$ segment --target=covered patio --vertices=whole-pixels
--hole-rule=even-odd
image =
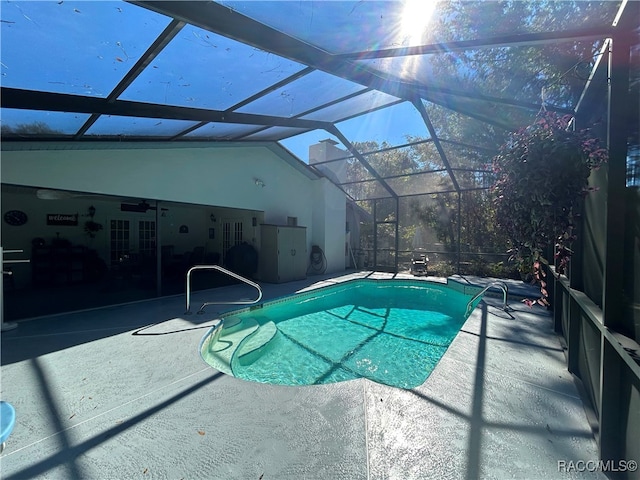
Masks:
[[[492,179],[491,160],[510,133],[530,125],[545,111],[570,116],[572,128],[588,128],[608,146],[609,162],[588,180],[597,193],[585,200],[570,270],[552,278],[553,312],[518,304],[510,319],[496,313],[488,302],[473,313],[436,370],[421,388],[404,392],[364,381],[297,389],[251,384],[214,372],[197,357],[197,343],[207,325],[205,319],[181,318],[182,297],[161,297],[162,243],[159,233],[150,246],[158,298],[147,301],[21,321],[16,329],[2,333],[2,398],[17,406],[18,424],[0,461],[6,478],[125,478],[152,475],[158,478],[530,478],[603,476],[601,472],[561,471],[574,461],[636,462],[640,457],[640,315],[638,180],[639,2],[438,2],[434,10],[412,10],[413,2],[303,2],[185,1],[65,2],[4,2],[2,12],[2,189],[44,189],[64,195],[109,195],[115,198],[122,187],[132,199],[142,184],[160,217],[162,201],[188,202],[189,186],[162,175],[173,150],[258,147],[288,158],[293,170],[324,181],[372,219],[359,247],[367,255],[366,274],[399,275],[420,226],[421,201],[435,203],[447,229],[448,248],[430,250],[446,268],[441,276],[466,273],[465,266],[492,253],[465,236],[470,219],[460,205],[477,194],[487,201]],[[130,150],[164,152],[164,163],[146,157],[142,181],[119,169],[117,187],[95,187],[91,170],[108,171],[115,162],[110,153],[123,146]],[[304,157],[310,145],[328,139],[344,154],[318,161]],[[291,293],[323,279],[310,276],[306,281],[267,286],[267,297]],[[198,177],[208,156],[191,152],[181,174]],[[3,225],[2,242],[29,241]],[[63,167],[70,156],[83,159],[83,173]],[[23,167],[35,158],[51,166],[36,172]],[[218,298],[237,293],[226,287],[203,293]],[[246,205],[249,226],[263,209]],[[343,231],[338,239],[322,232],[342,252]],[[299,186],[298,199],[309,199],[309,189]],[[635,471],[612,472],[622,478],[635,478]],[[264,184],[261,176],[252,179],[252,189]],[[167,184],[177,190],[167,199]],[[134,169],[141,161],[124,161]],[[323,280],[342,281],[336,274]]]

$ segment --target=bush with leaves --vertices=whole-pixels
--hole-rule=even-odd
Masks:
[[[493,160],[493,169],[496,179],[493,188],[496,207],[496,221],[505,231],[511,243],[511,256],[519,265],[522,273],[531,273],[540,284],[542,297],[536,301],[544,306],[549,306],[544,267],[548,262],[543,253],[554,246],[558,274],[565,273],[572,251],[570,245],[575,238],[573,231],[574,222],[579,215],[581,201],[593,188],[589,186],[588,181],[591,171],[600,167],[608,158],[608,152],[588,130],[575,131],[572,127],[571,117],[545,113],[532,125],[514,133]],[[528,300],[529,306],[536,302]]]

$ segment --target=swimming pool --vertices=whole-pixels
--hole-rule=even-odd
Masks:
[[[450,280],[446,284],[423,280],[380,280],[358,279],[301,293],[222,314],[223,328],[214,327],[207,332],[200,345],[201,357],[211,366],[227,374],[250,381],[287,385],[310,385],[339,382],[359,378],[367,378],[376,382],[403,388],[412,388],[424,382],[444,353],[466,319],[467,304],[480,288]]]

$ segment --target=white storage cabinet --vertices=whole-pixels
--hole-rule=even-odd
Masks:
[[[307,264],[306,227],[274,225],[268,224],[261,224],[260,276],[262,280],[271,283],[282,283],[306,278]]]

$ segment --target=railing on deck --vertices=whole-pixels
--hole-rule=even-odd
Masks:
[[[214,304],[221,305],[248,305],[257,303],[262,299],[263,293],[260,285],[244,277],[217,265],[198,265],[192,267],[187,271],[186,278],[186,310],[185,314],[191,314],[190,307],[191,285],[190,281],[192,272],[199,270],[216,270],[243,282],[248,285],[257,289],[258,293],[258,298],[251,300],[245,300],[226,302],[220,301],[203,303],[197,313],[198,314],[203,314],[206,306]]]
[[[494,281],[484,287],[481,291],[474,295],[467,305],[466,314],[468,316],[472,308],[472,305],[477,299],[482,297],[489,289],[493,287],[497,287],[501,289],[503,293],[503,310],[506,311],[508,310],[507,298],[508,294],[508,286],[503,282]]]

